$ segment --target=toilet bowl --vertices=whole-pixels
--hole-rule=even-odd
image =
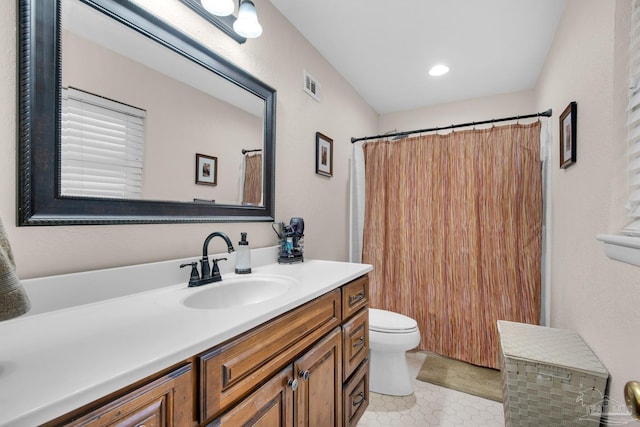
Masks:
[[[413,393],[412,380],[409,373],[405,352],[414,348],[419,344],[421,336],[415,320],[401,314],[384,310],[369,308],[370,376],[369,387],[370,391],[382,394],[397,396],[407,396]]]

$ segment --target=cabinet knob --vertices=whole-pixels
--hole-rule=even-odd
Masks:
[[[310,376],[310,372],[309,370],[299,371],[299,377],[305,381],[309,381],[308,380]]]
[[[294,392],[296,391],[298,387],[298,383],[297,379],[289,379],[287,384]]]

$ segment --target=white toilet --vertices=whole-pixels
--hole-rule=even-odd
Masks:
[[[369,308],[369,315],[370,374],[369,391],[383,394],[397,396],[405,396],[413,394],[412,380],[409,373],[405,352],[414,348],[419,344],[421,336],[415,320],[401,314],[384,310]]]

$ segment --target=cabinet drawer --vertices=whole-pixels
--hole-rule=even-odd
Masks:
[[[216,415],[248,393],[259,384],[279,370],[312,344],[341,323],[341,308],[340,289],[336,289],[312,301],[246,333],[240,337],[199,356],[201,401],[200,420],[202,422]]]
[[[342,317],[346,320],[368,304],[369,286],[368,276],[365,275],[347,284],[342,287]]]
[[[293,378],[293,367],[289,365],[232,409],[210,423],[207,427],[263,426],[268,427],[291,427],[293,420],[293,397],[294,391],[292,386]]]
[[[369,348],[368,309],[364,308],[357,315],[343,325],[343,380],[346,381],[359,365],[364,360],[368,357]]]
[[[369,402],[369,364],[367,358],[357,370],[349,382],[345,383],[343,389],[343,405],[344,427],[356,426],[360,418],[368,406]]]
[[[191,365],[189,364],[144,386],[138,388],[121,397],[102,405],[97,408],[71,421],[51,422],[45,426],[84,426],[97,427],[116,426],[121,427],[146,425],[147,426],[169,426],[181,427],[193,424],[192,375]]]

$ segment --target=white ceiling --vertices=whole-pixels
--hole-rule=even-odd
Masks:
[[[565,6],[565,0],[270,0],[280,11],[339,72],[378,113],[383,114],[456,101],[532,89],[534,88],[551,44]],[[452,69],[447,75],[436,78],[428,76],[428,70],[432,65],[443,62]]]

